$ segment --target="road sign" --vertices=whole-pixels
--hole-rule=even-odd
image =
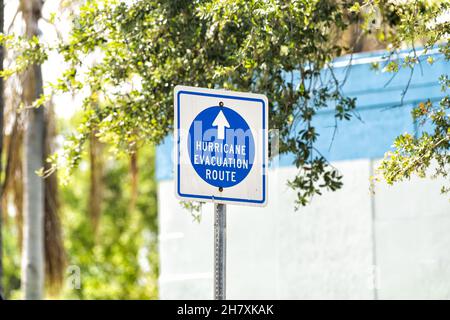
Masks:
[[[257,94],[181,86],[177,86],[174,93],[175,135],[175,157],[176,195],[180,199],[263,206],[267,203],[268,121],[268,101],[264,95]]]

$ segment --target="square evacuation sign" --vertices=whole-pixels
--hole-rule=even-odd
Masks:
[[[176,86],[174,93],[175,162],[175,190],[177,198],[184,200],[192,200],[247,205],[264,206],[267,202],[268,133],[268,101],[266,96],[259,94],[218,90],[181,86]]]

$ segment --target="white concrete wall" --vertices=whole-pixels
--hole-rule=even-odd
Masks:
[[[269,182],[269,205],[265,208],[258,208],[228,205],[227,210],[227,299],[347,299],[450,298],[450,207],[449,196],[439,194],[443,181],[414,179],[391,188],[382,183],[377,184],[374,196],[369,190],[369,179],[374,166],[369,160],[335,162],[344,176],[344,186],[341,190],[324,194],[313,199],[312,204],[298,211],[294,210],[295,192],[286,186],[286,181],[295,175],[295,167],[276,168],[270,171]],[[211,204],[203,205],[201,223],[194,222],[189,212],[181,208],[174,196],[173,181],[160,181],[159,186],[160,260],[160,299],[211,299],[213,290],[212,274],[213,266],[213,209]]]

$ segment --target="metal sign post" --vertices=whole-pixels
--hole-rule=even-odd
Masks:
[[[226,204],[216,203],[214,205],[214,275],[214,300],[226,300]]]

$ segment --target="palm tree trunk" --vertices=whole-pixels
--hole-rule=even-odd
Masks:
[[[42,299],[44,290],[44,183],[42,178],[37,175],[36,171],[42,168],[44,164],[45,119],[44,108],[40,107],[27,110],[24,140],[24,235],[22,259],[22,291],[25,299]],[[43,90],[41,66],[33,65],[25,72],[23,84],[23,99],[26,106],[31,106],[34,100],[41,96]],[[22,12],[26,27],[26,36],[30,38],[38,35],[38,21],[41,16],[43,0],[21,0]]]

